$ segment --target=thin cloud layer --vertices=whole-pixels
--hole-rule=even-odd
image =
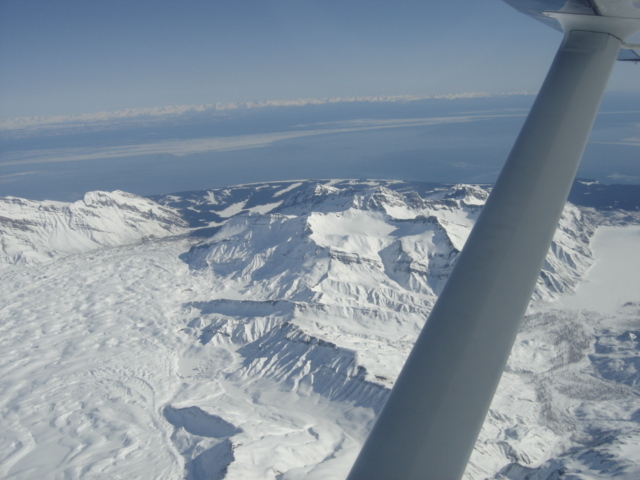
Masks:
[[[324,105],[344,103],[404,103],[422,100],[489,98],[532,94],[528,92],[515,92],[497,95],[480,92],[468,92],[464,93],[430,96],[410,95],[380,96],[336,97],[319,99],[305,98],[290,100],[279,100],[223,103],[196,105],[185,105],[127,109],[109,112],[105,111],[77,115],[16,118],[0,121],[0,135],[7,137],[23,137],[40,134],[66,133],[76,131],[93,131],[156,124],[178,123],[200,116],[204,117],[222,115],[235,111],[257,109],[284,107],[301,107],[313,105]]]

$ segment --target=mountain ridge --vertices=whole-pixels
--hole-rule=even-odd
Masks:
[[[61,204],[39,206],[26,202],[22,220],[37,227],[21,231],[15,217],[2,225],[3,237],[25,235],[36,252],[28,263],[13,256],[0,276],[5,289],[0,327],[1,412],[8,426],[0,445],[8,455],[0,461],[0,474],[8,478],[47,476],[77,478],[77,472],[114,476],[145,472],[154,478],[287,479],[344,477],[411,348],[487,196],[488,186],[424,184],[410,182],[336,180],[277,182],[162,196],[151,200],[116,192],[89,194],[77,209]],[[554,309],[549,302],[574,289],[596,259],[591,246],[598,224],[634,221],[628,212],[603,212],[567,205],[536,289],[536,296],[528,313],[464,478],[470,479],[546,480],[568,474],[580,479],[637,478],[634,445],[640,445],[637,366],[639,298],[610,315]],[[63,222],[69,249],[49,244],[47,226]],[[85,225],[109,225],[93,237]]]
[[[121,191],[107,192],[87,192],[82,200],[72,203],[45,201],[41,202],[10,197],[0,197],[0,235],[2,239],[0,253],[0,264],[25,264],[46,261],[61,255],[89,251],[104,247],[131,244],[147,239],[185,233],[187,225],[176,212],[147,199]]]

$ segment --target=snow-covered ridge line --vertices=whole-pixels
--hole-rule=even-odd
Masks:
[[[131,244],[147,239],[179,234],[186,232],[187,224],[173,208],[160,205],[148,199],[121,191],[107,192],[94,191],[86,194],[82,200],[72,203],[45,201],[40,202],[10,197],[0,198],[0,264],[30,264],[48,261],[59,256],[89,251],[101,248]]]
[[[308,321],[314,314],[319,315],[332,311],[331,316],[339,318],[362,315],[381,318],[374,311],[358,312],[337,311],[330,308],[318,308],[312,304],[307,305],[281,301],[262,302],[246,301],[216,300],[208,302],[196,302],[185,306],[197,308],[203,314],[189,323],[185,333],[198,338],[201,344],[233,349],[244,358],[235,372],[228,373],[234,379],[269,378],[289,389],[309,389],[331,400],[352,402],[356,405],[380,410],[389,390],[389,378],[366,371],[366,367],[359,363],[356,351],[322,338]]]
[[[288,389],[313,391],[333,401],[345,401],[376,410],[381,406],[408,350],[448,276],[488,194],[478,186],[460,185],[437,188],[428,194],[390,189],[376,183],[333,185],[308,182],[277,186],[272,187],[272,195],[284,196],[282,203],[267,214],[237,211],[212,237],[193,247],[183,258],[194,271],[210,271],[217,299],[189,304],[201,314],[189,323],[186,332],[199,339],[201,344],[234,349],[243,359],[240,367],[228,374],[234,379],[269,378]],[[549,299],[573,287],[592,260],[588,242],[596,227],[578,208],[568,205],[535,294],[537,299]],[[238,198],[229,190],[204,194],[200,199],[191,199],[191,205],[207,204],[225,212],[228,204],[251,204],[252,197]],[[373,349],[385,363],[355,353],[361,348]],[[241,292],[245,300],[223,296],[226,290]],[[262,191],[262,202],[270,202],[271,196]],[[385,353],[389,345],[395,345],[393,353]],[[371,325],[376,325],[377,333],[371,333]],[[183,202],[176,195],[170,201]]]
[[[91,242],[89,252],[70,255],[56,250],[52,260],[0,269],[3,294],[0,298],[0,411],[4,428],[0,440],[0,476],[14,479],[78,477],[297,480],[321,480],[345,477],[375,415],[396,377],[487,196],[488,187],[365,180],[302,181],[298,180],[175,194],[137,205],[136,197],[119,198],[121,192],[90,194],[73,224],[86,238],[103,235],[117,242],[108,249]],[[620,228],[599,229],[593,238],[599,214],[568,205],[537,288],[540,300],[524,323],[465,476],[467,480],[576,478],[637,480],[640,476],[638,453],[640,430],[638,358],[640,305],[632,280],[611,314],[551,309],[543,301],[573,288],[595,256],[603,230],[622,237]],[[177,218],[181,232],[200,230],[200,238],[181,236],[117,246],[123,229],[141,233],[143,225],[154,223],[163,236]],[[25,233],[47,232],[70,204],[48,203],[35,213],[23,214]],[[638,226],[614,246],[620,259],[634,265]],[[32,212],[34,204],[14,198],[6,201]],[[37,236],[50,251],[49,236]],[[598,278],[587,277],[596,288]],[[43,226],[42,218],[56,219]]]
[[[256,378],[270,379],[286,391],[318,394],[332,401],[375,409],[381,405],[440,287],[444,282],[488,194],[484,188],[462,185],[434,188],[426,193],[367,182],[280,184],[273,191],[288,191],[282,203],[263,216],[240,212],[184,257],[193,269],[211,271],[215,290],[222,296],[227,288],[254,300],[248,301],[217,300],[210,302],[198,321],[208,334],[206,341],[219,347],[232,346],[242,360],[227,378],[246,383]],[[566,415],[554,403],[547,377],[557,370],[568,373],[588,360],[613,370],[611,363],[589,355],[591,344],[581,324],[563,318],[541,345],[524,338],[516,347],[507,375],[521,397],[530,402],[517,414],[505,414],[494,408],[487,422],[487,429],[505,431],[497,440],[484,440],[477,450],[488,458],[473,460],[468,473],[477,479],[500,473],[519,480],[533,471],[554,472],[564,468],[562,459],[545,465],[549,452],[557,452],[557,456],[569,455],[560,431],[555,431]],[[589,243],[597,226],[591,215],[572,205],[567,205],[536,290],[538,305],[573,288],[593,261]],[[601,450],[602,435],[583,440],[583,452]],[[526,380],[533,372],[522,370],[537,365],[541,371],[534,381]],[[228,202],[239,202],[229,189]],[[538,325],[540,315],[532,321],[539,336]],[[270,197],[263,187],[262,198]],[[625,340],[636,334],[626,332]]]
[[[367,380],[366,368],[358,364],[356,352],[338,346],[332,343],[307,334],[296,325],[285,322],[259,339],[242,347],[237,351],[244,357],[243,368],[235,375],[251,377],[271,378],[284,386],[293,390],[303,390],[310,389],[333,401],[353,402],[355,406],[367,407],[379,412],[390,390],[379,384]]]
[[[387,301],[406,295],[428,295],[430,302],[439,293],[488,195],[486,188],[470,185],[432,186],[418,193],[409,183],[344,182],[290,182],[258,187],[261,202],[269,205],[276,195],[283,201],[266,213],[251,213],[258,203],[239,186],[237,192],[243,197],[237,197],[232,189],[207,193],[188,200],[190,207],[223,223],[215,235],[195,247],[185,257],[191,267],[197,269],[210,268],[228,282],[243,283],[248,292],[269,292],[264,298],[306,301],[336,290],[353,298],[352,306],[371,294],[361,287],[352,288],[349,281],[338,273],[339,264],[358,265],[365,277],[378,279],[374,287],[377,293],[390,289],[397,293],[387,294]],[[547,300],[572,287],[592,262],[589,241],[595,230],[595,224],[578,207],[567,205],[535,293],[536,300]],[[247,206],[225,221],[218,213],[239,202]],[[163,201],[179,209],[185,199],[174,196]],[[269,279],[270,289],[260,289],[260,278]],[[275,272],[283,273],[275,278]]]

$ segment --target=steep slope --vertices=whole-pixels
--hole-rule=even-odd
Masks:
[[[233,374],[233,379],[269,378],[294,391],[314,392],[332,400],[344,401],[378,411],[449,273],[488,194],[483,188],[459,185],[440,189],[423,198],[414,191],[403,193],[378,185],[345,185],[340,188],[336,185],[310,184],[292,193],[268,213],[250,213],[232,216],[213,237],[192,248],[184,257],[192,269],[210,272],[214,300],[193,305],[200,313],[190,327],[202,344],[210,343],[231,349],[245,359]],[[536,290],[536,299],[550,299],[573,287],[592,260],[589,242],[596,226],[575,207],[568,206]]]
[[[145,239],[177,234],[185,231],[186,224],[174,210],[159,205],[148,199],[120,191],[110,192],[88,192],[81,201],[70,203],[47,201],[40,202],[10,197],[0,198],[0,264],[27,264],[47,261],[55,257],[72,253],[85,252],[104,247],[131,244]]]
[[[306,188],[290,196],[268,213],[253,213],[234,216],[212,237],[194,248],[185,258],[194,269],[211,268],[217,278],[254,299],[312,301],[330,297],[327,303],[382,307],[397,310],[401,306],[429,306],[442,287],[487,196],[486,190],[471,186],[453,186],[422,198],[415,192],[403,194],[381,186],[360,189],[308,184]],[[591,262],[589,240],[595,229],[595,224],[577,208],[569,205],[566,209],[536,290],[536,299],[549,299],[572,287]],[[340,269],[353,271],[354,278],[350,278]]]
[[[197,245],[185,257],[192,268],[212,272],[213,294],[220,299],[198,305],[199,315],[194,333],[204,343],[212,342],[233,349],[244,359],[231,376],[236,379],[269,378],[292,392],[309,392],[378,411],[416,335],[450,271],[487,195],[483,188],[467,186],[440,188],[423,197],[414,191],[400,192],[381,185],[335,184],[302,187],[271,209],[271,213],[238,215],[230,219],[212,238]],[[583,314],[584,321],[565,325],[572,314],[535,314],[526,324],[546,353],[543,357],[531,351],[529,336],[517,343],[501,393],[487,421],[467,475],[469,479],[496,475],[522,480],[533,471],[531,466],[557,456],[572,458],[571,448],[593,449],[602,439],[588,436],[590,419],[576,428],[584,440],[567,440],[563,429],[578,422],[579,406],[567,401],[562,406],[572,411],[561,415],[553,401],[542,401],[546,392],[567,389],[576,382],[594,383],[579,377],[591,368],[589,333],[599,332],[596,317]],[[572,289],[593,261],[589,243],[596,226],[591,216],[568,204],[535,291],[536,306]],[[540,364],[537,376],[517,367],[521,363]],[[544,387],[559,371],[571,379]],[[630,391],[616,398],[630,404],[635,394]],[[622,469],[625,456],[610,463]],[[592,401],[602,403],[609,400],[595,396]],[[228,478],[235,478],[232,467]]]
[[[345,180],[320,182],[280,182],[164,196],[152,203],[119,193],[107,194],[95,209],[84,206],[66,215],[69,205],[56,206],[56,220],[27,232],[40,243],[23,247],[26,252],[53,252],[49,262],[17,263],[0,271],[3,294],[0,304],[0,409],[4,428],[0,440],[0,477],[13,479],[52,478],[324,479],[344,478],[487,197],[487,187]],[[466,474],[466,479],[638,479],[640,424],[638,420],[638,298],[626,298],[613,314],[548,308],[545,302],[573,289],[595,259],[590,243],[600,216],[568,205],[536,291],[536,299],[520,334]],[[79,246],[50,243],[50,225],[74,215],[85,219],[73,228],[59,227],[63,241],[77,241]],[[208,239],[182,236],[139,242],[143,230],[160,236],[187,231],[176,212]],[[21,218],[38,218],[29,201]],[[70,255],[86,247],[91,253]],[[606,220],[615,223],[615,211]]]

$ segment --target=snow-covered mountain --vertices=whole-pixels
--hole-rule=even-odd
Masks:
[[[430,306],[442,287],[488,195],[487,190],[478,186],[464,185],[438,186],[418,193],[403,182],[389,182],[384,185],[367,182],[345,181],[324,185],[311,182],[295,184],[268,194],[265,190],[275,190],[273,185],[254,186],[265,204],[246,207],[253,198],[245,198],[244,187],[226,189],[220,195],[213,192],[186,200],[219,217],[235,213],[209,240],[198,245],[189,256],[189,262],[195,269],[210,265],[224,282],[245,290],[251,298],[279,298],[319,301],[318,297],[337,292],[336,301],[360,305],[363,301],[395,310],[402,304]],[[568,204],[546,261],[534,298],[548,300],[573,286],[592,262],[589,241],[595,230],[594,222],[577,208]],[[185,202],[182,197],[172,196],[163,198],[165,204],[178,208]],[[255,279],[258,269],[271,284],[267,287]],[[346,270],[358,270],[354,279],[344,275]],[[370,279],[368,289],[361,289],[364,277]],[[287,276],[273,270],[275,265]],[[199,207],[189,206],[191,212]],[[388,301],[395,305],[382,305]]]
[[[88,192],[81,201],[70,203],[48,201],[40,202],[11,197],[0,198],[0,264],[26,264],[45,261],[61,255],[89,251],[104,247],[132,244],[144,239],[184,233],[186,224],[177,213],[145,198],[119,191],[111,192]]]
[[[70,478],[311,479],[344,478],[449,273],[487,196],[487,186],[344,180],[317,182],[276,182],[142,199],[120,192],[87,194],[84,202],[67,205],[4,199],[13,208],[2,232],[3,244],[17,246],[4,260],[17,266],[0,272],[3,289],[0,330],[0,413],[4,421],[0,444],[0,476],[8,478]],[[466,479],[640,478],[640,436],[638,374],[640,297],[625,298],[617,312],[573,311],[551,302],[573,291],[597,259],[592,246],[599,222],[615,223],[620,212],[602,213],[567,205],[537,286],[535,297],[466,473]]]

